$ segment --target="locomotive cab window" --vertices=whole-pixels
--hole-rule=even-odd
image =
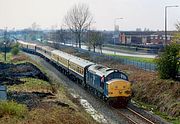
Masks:
[[[124,74],[120,72],[114,72],[110,74],[106,77],[106,81],[108,81],[114,79],[121,79],[128,80],[128,77]]]

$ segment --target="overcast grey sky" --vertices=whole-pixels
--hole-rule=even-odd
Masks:
[[[63,19],[69,9],[75,4],[80,2],[88,4],[91,12],[93,14],[95,22],[94,27],[101,30],[112,30],[114,26],[114,18],[124,18],[121,20],[117,20],[116,23],[120,26],[120,30],[134,30],[137,28],[148,28],[152,30],[158,30],[156,29],[163,30],[164,28],[164,6],[169,5],[179,5],[179,8],[168,8],[168,30],[175,30],[175,23],[180,20],[180,0],[0,0],[0,28],[8,27],[8,29],[15,28],[17,29],[30,27],[33,22],[35,22],[40,25],[43,29],[47,28],[51,28],[52,25],[57,25],[59,28],[63,22]]]

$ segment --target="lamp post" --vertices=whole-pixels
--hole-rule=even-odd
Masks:
[[[4,49],[5,47],[4,52],[4,59],[6,62],[6,41],[4,41]]]
[[[115,45],[115,40],[116,36],[115,38],[116,26],[116,21],[124,18],[115,18],[114,21],[114,37],[113,35],[114,43],[114,47]],[[115,55],[115,51],[114,49],[114,53]]]
[[[4,33],[4,44],[3,42],[4,46],[4,61],[6,61],[6,48],[7,42],[6,44],[7,40],[7,28],[6,26]]]
[[[165,6],[165,38],[164,47],[167,43],[167,9],[171,7],[179,7],[176,5],[172,6]]]

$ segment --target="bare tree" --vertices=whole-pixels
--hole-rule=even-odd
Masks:
[[[27,38],[27,36],[25,36],[25,40],[26,38],[27,40],[29,36],[29,39],[29,40],[34,41],[36,41],[38,37],[39,33],[40,25],[39,25],[35,22],[33,22],[30,28],[30,29],[27,30],[28,36]]]
[[[61,27],[61,29],[56,31],[57,42],[64,43],[65,45],[65,38],[64,40],[65,34],[65,33],[63,29]]]
[[[82,33],[86,30],[92,21],[93,18],[89,10],[89,7],[85,4],[77,4],[79,5],[74,5],[68,12],[64,19],[65,19],[65,23],[68,27],[75,35],[76,41],[76,45],[79,44],[79,48],[81,48]]]
[[[87,47],[90,48],[92,47],[94,52],[95,52],[95,49],[98,45],[101,51],[102,54],[103,37],[101,32],[94,31],[90,31],[89,34],[89,40],[86,40],[89,42],[85,43],[89,46]]]
[[[102,49],[104,42],[104,37],[103,33],[99,33],[99,40],[97,44],[97,45],[99,48],[102,54]]]

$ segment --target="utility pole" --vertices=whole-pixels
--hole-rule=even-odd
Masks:
[[[6,51],[7,39],[7,28],[5,28],[4,35],[4,61],[6,61]]]

